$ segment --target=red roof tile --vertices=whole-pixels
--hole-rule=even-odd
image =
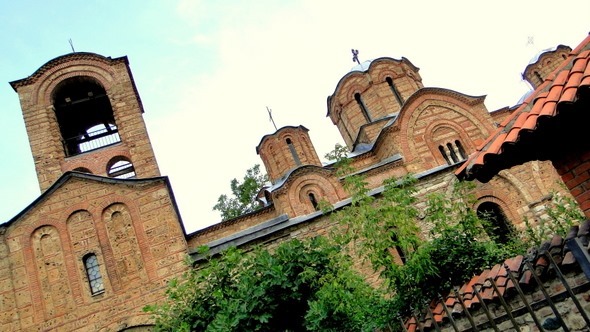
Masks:
[[[553,118],[559,113],[558,105],[575,101],[581,87],[590,87],[590,36],[587,36],[577,48],[573,50],[560,66],[546,78],[545,82],[540,86],[509,116],[500,124],[498,129],[482,143],[463,165],[456,172],[458,177],[472,179],[476,178],[485,181],[502,169],[510,167],[523,161],[514,161],[508,160],[490,165],[489,161],[491,156],[502,157],[507,145],[519,143],[523,132],[535,132],[540,118]]]
[[[478,290],[482,298],[485,302],[496,300],[499,296],[508,297],[515,296],[516,291],[509,291],[516,287],[508,277],[508,268],[524,291],[529,290],[536,285],[531,271],[526,266],[524,256],[520,255],[506,260],[501,264],[497,264],[491,269],[486,269],[480,274],[473,277],[459,288],[459,292],[463,299],[465,306],[470,311],[474,309],[474,305],[478,304],[479,300],[474,292]],[[526,261],[532,262],[532,267],[539,275],[547,270],[549,263],[546,254],[550,254],[555,258],[558,265],[562,269],[578,266],[571,252],[566,247],[563,238],[555,235],[551,240],[544,243],[538,248],[533,248],[526,257]],[[446,306],[453,316],[462,316],[464,311],[456,295],[453,291],[441,301],[434,301],[429,305],[437,323],[443,322],[446,317],[446,312],[442,305]],[[417,331],[420,322],[426,331],[435,329],[431,317],[427,315],[418,321],[413,317],[406,322],[406,328],[410,331]],[[590,221],[585,221],[579,226],[571,227],[567,238],[587,236],[590,231]],[[492,287],[489,279],[494,280],[500,293],[496,293]]]

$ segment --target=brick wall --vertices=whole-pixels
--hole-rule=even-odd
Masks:
[[[268,175],[271,182],[274,183],[291,170],[302,165],[312,165],[321,166],[321,163],[309,136],[308,129],[302,126],[294,127],[288,126],[280,129],[273,134],[264,136],[256,149],[262,160]]]
[[[587,217],[590,218],[590,151],[586,151],[587,152],[573,153],[569,154],[568,156],[553,160],[553,164],[565,184],[577,201]]]
[[[96,331],[104,329],[118,329],[122,326],[149,324],[152,320],[141,310],[145,305],[165,299],[164,293],[168,280],[181,274],[186,268],[184,261],[187,245],[167,187],[163,180],[153,180],[132,184],[113,184],[72,176],[24,214],[4,228],[0,240],[0,302],[0,330],[17,330],[30,331],[54,329]],[[82,259],[89,253],[96,254],[105,289],[103,293],[92,294]]]
[[[330,98],[330,102],[328,106],[328,114],[333,122],[338,128],[347,146],[351,148],[361,133],[362,142],[373,142],[379,133],[378,128],[384,124],[377,125],[360,132],[361,126],[399,112],[402,107],[386,79],[389,78],[403,101],[409,98],[414,92],[423,87],[417,69],[406,60],[396,60],[388,58],[381,58],[373,61],[368,68],[363,68],[366,73],[355,71],[351,72],[343,77],[338,84],[334,93]],[[363,104],[365,105],[368,118],[364,115],[354,94],[359,94]]]
[[[151,177],[160,175],[142,115],[143,109],[138,95],[125,57],[113,59],[90,53],[73,53],[55,59],[45,64],[28,78],[10,83],[18,93],[41,191],[49,187],[66,171],[76,169],[79,159],[84,158],[83,162],[88,162],[87,166],[95,170],[97,175],[105,175],[108,161],[119,156],[127,157],[133,163],[137,177]],[[55,111],[53,96],[60,83],[65,80],[83,77],[94,81],[106,91],[121,140],[118,149],[101,149],[88,153],[79,158],[67,157],[63,147],[61,134]]]

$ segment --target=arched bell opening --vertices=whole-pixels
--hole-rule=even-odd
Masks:
[[[105,90],[100,83],[91,77],[80,76],[64,80],[56,88],[53,95],[53,105],[60,130],[66,156],[73,156],[120,142],[117,126],[114,119],[112,106]]]

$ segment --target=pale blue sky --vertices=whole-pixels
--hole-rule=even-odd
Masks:
[[[9,219],[40,195],[17,96],[7,82],[27,77],[47,61],[71,51],[67,40],[72,38],[76,50],[116,57],[127,55],[146,111],[145,118],[162,174],[170,177],[187,230],[192,231],[219,221],[218,215],[210,210],[220,193],[228,192],[230,178],[241,176],[253,163],[262,163],[254,151],[261,137],[274,131],[264,107],[271,107],[278,126],[306,125],[321,158],[340,138],[326,114],[326,97],[332,93],[339,79],[353,66],[349,49],[358,47],[361,60],[385,56],[397,58],[404,56],[419,67],[425,86],[441,86],[472,95],[488,95],[486,103],[489,110],[513,105],[528,88],[519,77],[529,59],[541,50],[561,43],[574,47],[590,32],[590,2],[586,0],[546,1],[490,1],[483,7],[472,1],[298,1],[182,1],[122,1],[0,1],[0,153],[4,162],[0,174],[0,223]],[[535,43],[526,45],[530,36]]]

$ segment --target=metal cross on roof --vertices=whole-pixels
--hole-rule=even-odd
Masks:
[[[360,62],[358,56],[359,52],[358,49],[354,50],[356,49],[351,49],[353,56],[352,61],[355,62],[360,65]]]
[[[272,114],[272,110],[267,106],[266,108],[268,112],[270,120],[272,123],[275,129],[276,132],[278,130],[273,118]]]

